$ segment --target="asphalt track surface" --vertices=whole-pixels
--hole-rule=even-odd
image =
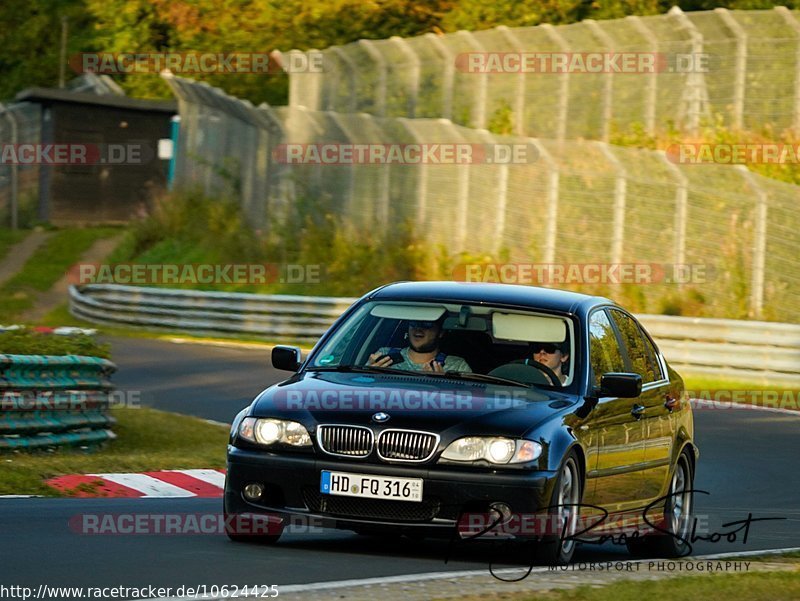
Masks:
[[[450,549],[446,541],[366,537],[338,530],[285,534],[277,546],[232,543],[223,535],[83,535],[70,528],[70,519],[89,513],[135,514],[218,513],[220,499],[33,499],[0,499],[0,584],[34,586],[43,583],[59,586],[166,586],[296,584],[444,571],[487,569],[496,548],[492,542],[460,542]],[[798,546],[800,542],[800,510],[795,499],[800,487],[800,471],[797,467],[800,416],[747,410],[704,409],[695,411],[696,440],[702,452],[694,486],[712,494],[696,496],[696,514],[705,515],[712,531],[727,532],[736,527],[723,527],[724,523],[748,518],[781,517],[788,519],[752,523],[746,545],[740,534],[735,542],[696,542],[695,555]],[[155,340],[113,338],[113,355],[120,371],[113,377],[119,389],[138,391],[143,405],[228,423],[262,389],[285,376],[269,367],[268,351],[170,343]],[[580,546],[575,561],[626,560],[625,548],[608,544]],[[513,556],[524,551],[520,546],[501,553],[495,567],[508,567]]]

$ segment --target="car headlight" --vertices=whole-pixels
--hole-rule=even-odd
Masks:
[[[495,437],[466,437],[455,440],[447,447],[441,457],[448,460],[455,461],[470,462],[484,460],[494,464],[502,464],[519,463],[533,461],[540,457],[543,449],[541,444],[534,441]]]
[[[251,442],[263,445],[269,445],[280,443],[298,447],[306,447],[311,445],[311,439],[309,433],[303,425],[294,421],[265,418],[246,417],[241,422],[238,432],[240,437]]]

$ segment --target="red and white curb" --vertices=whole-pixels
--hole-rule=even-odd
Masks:
[[[46,484],[74,497],[166,498],[222,498],[225,478],[225,470],[202,469],[189,469],[133,473],[79,474],[60,476],[47,480]]]

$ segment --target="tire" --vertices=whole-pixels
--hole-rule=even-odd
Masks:
[[[549,513],[553,516],[559,516],[558,527],[568,537],[577,531],[580,514],[580,505],[582,498],[582,484],[583,480],[577,457],[574,452],[570,452],[563,461],[552,495],[550,507],[556,508]],[[562,540],[560,534],[544,536],[539,540],[537,557],[540,561],[548,565],[566,565],[572,560],[577,544],[575,540]]]
[[[685,539],[687,538],[689,529],[692,522],[693,500],[693,471],[688,451],[684,449],[679,457],[672,475],[668,492],[668,497],[665,503],[664,514],[666,525],[664,529]],[[633,540],[628,543],[628,548],[631,553],[642,556],[670,557],[679,557],[684,556],[688,553],[689,545],[673,536],[661,534],[648,536],[638,540]]]

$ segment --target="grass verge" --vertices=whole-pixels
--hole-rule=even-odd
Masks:
[[[118,438],[100,448],[87,450],[60,449],[54,452],[22,453],[0,453],[0,494],[32,494],[59,497],[60,493],[44,484],[44,480],[66,474],[151,471],[165,469],[224,468],[228,430],[200,419],[147,408],[118,408],[110,411],[118,421],[113,429]]]
[[[502,599],[507,601],[638,601],[645,599],[701,599],[733,601],[794,601],[800,598],[800,578],[797,573],[800,563],[796,562],[798,567],[793,571],[767,572],[670,577],[649,581],[633,581],[625,580],[604,586],[583,585],[573,589],[531,593],[501,593],[494,595],[469,596],[461,597],[461,601],[485,601],[489,599]]]
[[[106,344],[98,343],[94,337],[82,334],[78,335],[64,336],[38,332],[27,329],[20,329],[0,332],[0,351],[4,354],[31,355],[78,355],[110,358],[110,347]]]
[[[71,266],[80,260],[81,256],[98,240],[116,235],[120,230],[116,228],[100,227],[96,228],[71,228],[56,231],[31,257],[19,272],[6,282],[0,289],[0,313],[5,323],[11,323],[18,318],[20,314],[34,306],[38,294],[47,291],[62,277],[66,274]]]

